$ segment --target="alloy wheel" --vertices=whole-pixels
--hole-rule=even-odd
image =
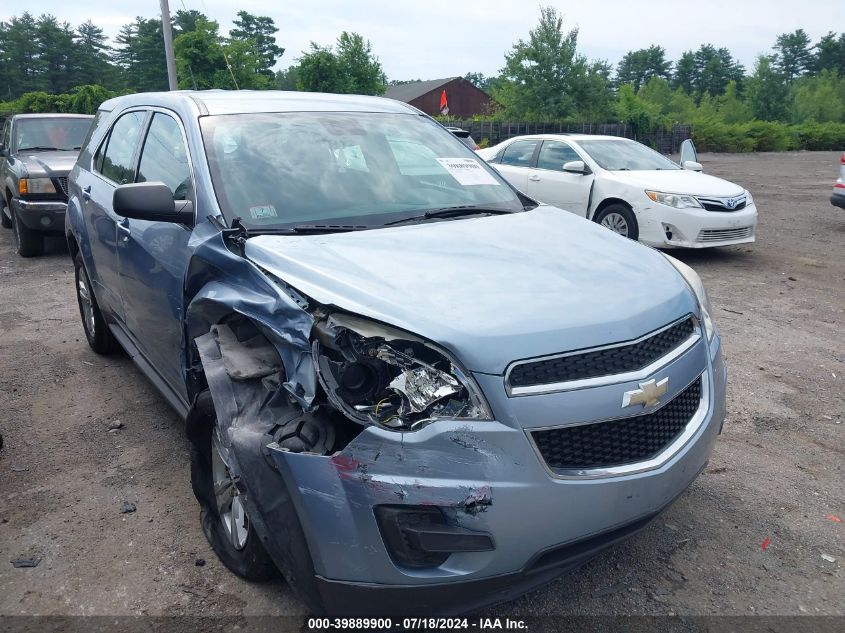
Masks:
[[[83,274],[79,274],[77,284],[77,291],[82,312],[84,325],[89,335],[93,338],[96,334],[96,325],[93,301],[91,294]]]

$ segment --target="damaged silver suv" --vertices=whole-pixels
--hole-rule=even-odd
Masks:
[[[690,267],[593,223],[524,197],[439,124],[406,104],[378,98],[300,93],[210,91],[128,95],[104,103],[71,177],[65,229],[75,267],[80,314],[88,342],[98,354],[122,346],[183,418],[192,444],[191,471],[205,534],[224,564],[246,579],[264,579],[281,572],[310,609],[321,614],[455,614],[514,597],[563,573],[642,528],[684,491],[704,467],[724,420],[726,372],[706,293]]]

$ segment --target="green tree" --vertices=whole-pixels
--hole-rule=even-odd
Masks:
[[[275,75],[274,88],[280,90],[293,91],[297,90],[297,66],[291,66],[286,69],[277,71]]]
[[[237,13],[237,17],[234,21],[235,27],[229,33],[229,39],[233,41],[240,41],[249,42],[257,59],[256,67],[258,72],[270,79],[274,77],[273,68],[285,50],[276,44],[275,35],[278,31],[272,18],[265,16],[256,16],[242,10]]]
[[[379,60],[373,55],[370,43],[357,33],[349,33],[344,31],[338,39],[335,49],[331,47],[321,47],[312,41],[310,51],[303,53],[295,70],[297,87],[300,91],[379,95],[384,93],[386,78]]]
[[[685,51],[675,64],[675,69],[672,81],[673,88],[682,89],[688,94],[692,94],[696,91],[697,79],[695,55],[693,51]]]
[[[539,23],[529,34],[528,41],[518,40],[505,56],[505,65],[501,73],[501,83],[492,94],[501,105],[505,116],[537,120],[557,120],[574,116],[578,111],[586,109],[588,104],[577,103],[577,97],[586,93],[581,85],[590,73],[590,68],[585,58],[577,53],[577,27],[564,34],[562,16],[552,7],[541,7]]]
[[[226,69],[218,23],[201,17],[194,23],[194,30],[183,32],[174,39],[174,52],[176,60],[179,87],[187,89],[236,88],[230,76],[227,81],[225,74],[221,75],[220,71]]]
[[[173,18],[173,34],[174,38],[181,34],[190,32],[196,30],[199,22],[203,20],[207,21],[209,17],[197,10],[178,10]]]
[[[619,120],[630,125],[636,136],[643,132],[651,130],[661,122],[661,117],[657,106],[640,98],[635,92],[632,84],[624,84],[619,88],[616,109],[616,113]]]
[[[103,29],[95,25],[92,21],[88,20],[77,27],[74,39],[74,64],[76,76],[72,85],[77,86],[88,84],[104,86],[111,89],[116,88],[120,80],[118,69],[111,63],[110,56],[111,49],[108,45]]]
[[[738,86],[735,80],[730,80],[724,94],[715,99],[716,106],[719,118],[722,122],[730,124],[737,123],[744,123],[750,121],[753,117],[750,105],[740,96]]]
[[[159,91],[168,89],[168,84],[161,19],[146,19],[139,16],[131,23],[123,26],[115,40],[117,44],[113,57],[116,64],[122,69],[126,88],[137,91]]]
[[[819,40],[815,47],[815,55],[813,61],[813,71],[817,73],[823,70],[837,70],[841,76],[845,76],[845,33],[837,35],[835,32],[829,32]]]
[[[647,48],[629,52],[624,55],[618,66],[616,78],[617,85],[629,83],[634,85],[636,91],[652,77],[670,78],[672,63],[665,58],[665,51],[662,46],[652,45]]]
[[[786,82],[786,78],[773,63],[771,57],[761,56],[757,60],[753,74],[747,78],[745,88],[747,101],[755,118],[766,121],[781,121],[786,120],[788,112],[788,92]]]
[[[716,48],[709,44],[704,44],[694,53],[696,81],[695,88],[699,94],[707,93],[713,96],[717,96],[724,93],[730,81],[734,81],[739,84],[742,82],[745,73],[744,68],[738,61],[734,59],[727,48]]]
[[[43,75],[44,61],[41,59],[37,23],[31,14],[24,12],[20,17],[12,16],[9,21],[0,23],[0,49],[3,84],[0,85],[4,97],[8,96],[10,100],[28,92],[43,90],[46,86]]]
[[[818,76],[802,78],[795,84],[791,110],[792,121],[797,123],[814,122],[822,123],[831,122],[845,122],[845,81],[839,75],[836,70],[823,70]]]
[[[41,62],[43,83],[47,91],[54,93],[63,93],[69,90],[74,80],[74,61],[72,57],[74,50],[74,32],[67,22],[59,23],[55,16],[48,14],[43,14],[37,20],[38,53]]]
[[[810,37],[802,28],[790,33],[785,33],[778,36],[774,47],[775,51],[774,63],[778,70],[785,78],[788,83],[793,81],[800,76],[807,74],[811,69],[814,62]]]

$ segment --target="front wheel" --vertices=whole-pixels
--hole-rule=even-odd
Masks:
[[[17,214],[13,212],[13,224],[15,239],[17,253],[22,257],[27,258],[42,255],[44,248],[44,236],[41,232],[32,230],[23,224]]]
[[[596,214],[594,219],[596,222],[618,234],[636,241],[638,238],[638,226],[636,218],[632,210],[626,205],[616,203],[609,205]]]

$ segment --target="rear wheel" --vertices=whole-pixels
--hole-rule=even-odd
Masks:
[[[620,203],[615,203],[609,205],[601,210],[594,219],[598,223],[607,228],[623,236],[636,241],[638,238],[638,225],[635,215],[629,207]]]
[[[32,257],[42,255],[44,248],[44,236],[42,232],[30,229],[22,223],[17,213],[13,212],[13,224],[17,254],[23,257]]]
[[[117,342],[106,324],[94,295],[91,283],[84,265],[81,253],[77,253],[74,259],[76,291],[80,314],[87,341],[92,350],[101,355],[109,354],[116,348]]]

